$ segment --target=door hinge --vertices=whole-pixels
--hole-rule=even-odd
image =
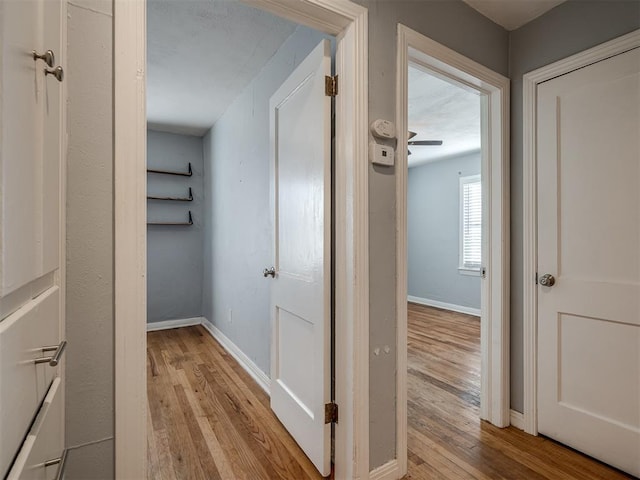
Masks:
[[[486,278],[486,267],[481,267],[480,274],[481,272],[481,278]]]
[[[325,404],[325,424],[332,423],[338,423],[338,405],[332,402]]]
[[[338,93],[338,76],[336,75],[334,76],[325,76],[325,92],[326,96],[335,97]]]

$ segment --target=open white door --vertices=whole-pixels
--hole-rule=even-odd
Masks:
[[[537,160],[538,170],[538,431],[636,476],[640,475],[640,100],[640,48],[632,50],[553,79],[538,86]]]
[[[271,347],[271,408],[324,477],[330,474],[330,424],[325,424],[325,404],[330,402],[331,229],[331,98],[325,95],[325,77],[331,74],[330,42],[324,39],[294,71],[270,99],[271,169],[274,240],[274,264],[271,294],[272,333]]]

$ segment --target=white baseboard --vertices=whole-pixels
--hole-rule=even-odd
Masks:
[[[481,310],[476,308],[457,305],[438,301],[409,295],[406,299],[411,302],[443,309],[452,311],[471,315],[481,317]]]
[[[199,325],[203,323],[205,317],[194,317],[192,318],[178,319],[147,323],[146,327],[148,332],[153,331],[163,330],[190,326]]]
[[[371,471],[369,475],[369,480],[396,480],[401,478],[399,465],[396,458],[390,461]]]
[[[512,426],[521,430],[524,430],[524,415],[521,413],[514,410],[510,410],[510,423]]]
[[[215,325],[205,318],[203,318],[202,325],[225,349],[243,368],[258,384],[269,396],[270,394],[270,379],[245,353],[215,326]]]

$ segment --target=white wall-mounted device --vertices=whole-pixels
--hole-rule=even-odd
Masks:
[[[389,146],[385,145],[378,144],[374,142],[370,142],[369,155],[370,160],[373,164],[387,166],[394,166],[394,148]]]
[[[395,130],[395,126],[393,122],[386,120],[381,119],[377,119],[371,123],[370,128],[372,135],[378,138],[387,139],[392,139],[396,137]]]

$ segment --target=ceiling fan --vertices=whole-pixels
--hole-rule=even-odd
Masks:
[[[439,146],[443,144],[443,140],[418,140],[412,141],[414,140],[410,140],[418,134],[416,132],[408,131],[409,135],[408,137],[409,141],[406,143],[410,146]],[[408,155],[411,155],[411,151],[408,149]]]

